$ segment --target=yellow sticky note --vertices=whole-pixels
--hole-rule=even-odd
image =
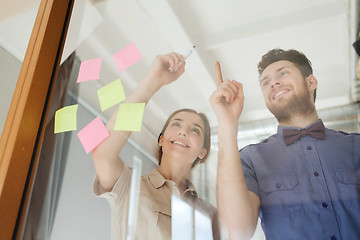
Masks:
[[[125,94],[123,90],[122,84],[120,79],[118,79],[114,81],[99,89],[97,92],[102,112],[109,108],[119,103],[124,100],[126,99]]]
[[[70,106],[64,107],[56,111],[55,116],[55,120],[54,133],[58,133],[63,132],[76,130],[77,128],[77,119],[76,115],[77,115],[78,104],[74,105]]]
[[[145,103],[122,103],[119,108],[114,128],[114,130],[127,131],[140,131],[142,122],[143,114],[145,106]]]

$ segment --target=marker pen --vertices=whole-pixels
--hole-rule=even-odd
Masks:
[[[178,68],[178,67],[182,65],[185,60],[190,56],[194,49],[195,49],[196,45],[195,45],[190,49],[183,55],[184,57],[184,61],[180,61],[178,64],[178,66],[175,70],[174,68],[174,73]]]
[[[190,56],[194,49],[195,49],[196,45],[195,45],[189,50],[187,50],[189,51],[185,54],[184,59],[185,60]],[[181,63],[180,64],[181,66]]]

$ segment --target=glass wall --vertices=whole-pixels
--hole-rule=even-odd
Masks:
[[[171,226],[172,239],[207,239],[225,237],[215,231],[216,227],[216,185],[218,148],[217,122],[208,101],[209,96],[216,89],[211,64],[219,58],[228,59],[223,71],[240,78],[247,78],[252,74],[250,80],[243,80],[246,91],[246,102],[238,133],[238,148],[261,141],[276,132],[277,122],[267,109],[263,102],[255,70],[237,72],[238,59],[229,55],[240,55],[240,49],[254,48],[254,56],[239,60],[239,64],[252,64],[254,69],[260,57],[259,51],[282,42],[286,47],[291,44],[310,51],[309,42],[297,41],[295,32],[302,36],[307,27],[300,16],[292,27],[278,21],[284,16],[268,18],[280,26],[268,29],[255,22],[246,22],[248,27],[258,27],[255,32],[247,32],[240,36],[241,40],[234,40],[230,29],[249,30],[244,27],[236,27],[230,22],[210,26],[206,24],[208,15],[195,14],[196,4],[185,4],[185,11],[179,3],[162,0],[159,6],[145,1],[77,0],[74,7],[60,67],[58,80],[50,110],[47,128],[36,175],[23,235],[26,240],[30,235],[37,239],[110,239],[111,234],[124,234],[131,238],[133,222],[142,224],[135,230],[135,234],[142,233],[152,237],[159,234],[157,225],[143,220],[147,218],[142,204],[144,197],[157,198],[155,194],[150,197],[144,194],[144,186],[135,183],[150,181],[152,187],[159,188],[150,176],[158,166],[158,136],[169,115],[177,109],[192,108],[207,115],[210,121],[211,133],[211,150],[206,162],[195,167],[187,177],[186,191],[192,182],[197,192],[190,192],[215,207],[200,208],[195,204],[186,201],[177,195],[166,194],[163,207],[148,206],[155,223],[163,221],[167,227]],[[95,197],[94,193],[103,193],[98,185],[93,185],[96,174],[92,149],[107,140],[107,131],[100,131],[113,115],[153,68],[153,63],[157,55],[175,52],[186,55],[195,43],[199,43],[186,61],[186,70],[179,80],[163,87],[151,98],[141,116],[127,121],[132,128],[140,118],[141,131],[134,131],[122,149],[119,156],[132,174],[128,176],[128,186],[123,189],[129,199],[123,206],[114,197],[118,192],[104,193],[102,198]],[[344,52],[342,47],[333,52],[339,55],[338,62],[326,62],[331,66],[338,66],[334,73],[345,72],[344,82],[336,93],[331,81],[321,83],[324,90],[319,93],[319,115],[327,125],[335,129],[350,131],[359,131],[359,104],[352,102],[348,92],[353,79],[352,64],[344,60],[354,58],[347,45]],[[327,32],[329,39],[333,36],[344,36],[342,21],[346,21],[343,12],[332,9],[344,3],[335,1],[329,8],[332,15],[324,19],[313,19],[319,27],[328,20],[335,30]],[[8,77],[16,79],[21,65],[21,54],[4,45],[0,52],[13,69]],[[76,107],[72,119],[65,118],[57,125],[56,114],[65,107]],[[253,240],[265,239],[259,222]],[[261,36],[265,39],[275,39],[259,47],[252,47]],[[94,135],[81,137],[84,132],[91,134],[87,127],[95,121],[98,125],[93,128]],[[8,89],[15,88],[11,81],[1,82]],[[162,184],[171,186],[175,182],[165,178]],[[141,169],[136,168],[136,158],[141,160]],[[324,44],[323,52],[332,48],[332,45]],[[242,46],[227,47],[233,41]],[[321,77],[326,78],[329,74],[322,70]],[[321,9],[322,4],[315,6],[314,12]],[[194,21],[187,19],[187,13],[192,15]],[[307,9],[301,9],[296,14],[305,13]],[[63,122],[69,129],[61,129]],[[263,14],[272,14],[263,9]],[[89,138],[94,138],[94,142],[89,143]],[[314,45],[321,46],[321,40]],[[315,57],[313,61],[322,62]],[[10,91],[0,88],[5,93]],[[311,30],[314,35],[316,28]],[[131,209],[134,202],[135,210]],[[166,207],[171,203],[170,210]],[[259,22],[265,24],[265,19]],[[138,215],[132,214],[138,210]]]

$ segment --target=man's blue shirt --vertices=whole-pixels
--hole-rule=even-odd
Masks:
[[[308,136],[302,138],[289,146],[285,145],[282,133],[284,127],[278,126],[277,134],[271,136],[260,143],[247,146],[240,151],[243,169],[248,189],[258,195],[261,201],[260,212],[261,224],[267,239],[360,239],[360,184],[356,174],[359,170],[360,154],[360,135],[344,133],[325,128],[325,140],[318,140]]]

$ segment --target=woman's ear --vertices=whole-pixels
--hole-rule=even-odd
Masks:
[[[205,156],[207,152],[207,149],[205,148],[203,148],[200,153],[199,153],[197,157],[201,159],[203,159]]]
[[[163,141],[163,135],[160,135],[159,138],[158,144],[161,148],[162,147]]]

